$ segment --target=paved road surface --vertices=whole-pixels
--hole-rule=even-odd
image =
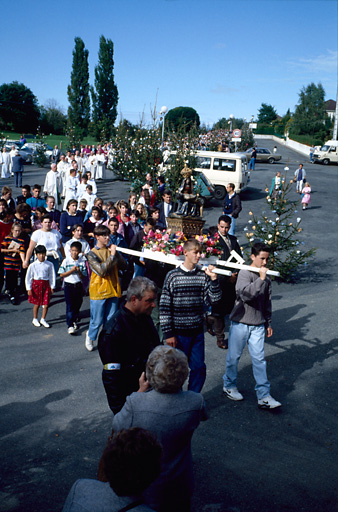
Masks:
[[[315,260],[304,269],[297,284],[273,284],[273,317],[274,335],[265,345],[273,397],[282,402],[283,408],[275,413],[259,410],[256,403],[250,359],[246,351],[240,362],[238,387],[246,399],[240,403],[231,402],[222,395],[222,378],[226,353],[216,346],[215,338],[206,335],[207,382],[203,390],[210,417],[194,434],[193,453],[196,481],[192,510],[198,512],[283,512],[287,511],[332,512],[337,510],[337,452],[338,354],[337,331],[337,166],[326,167],[307,164],[302,156],[284,147],[278,147],[284,159],[275,165],[258,164],[252,176],[251,186],[243,195],[243,209],[237,223],[237,235],[241,244],[245,242],[243,230],[249,217],[249,209],[257,213],[265,208],[265,185],[269,185],[276,171],[284,168],[288,160],[290,169],[295,170],[300,162],[304,162],[313,191],[311,207],[307,212],[298,212],[303,219],[303,231],[299,237],[310,247],[318,247]],[[26,301],[15,307],[4,297],[0,298],[1,355],[0,360],[0,426],[1,466],[0,511],[59,511],[73,482],[80,477],[94,478],[98,460],[110,430],[111,418],[101,380],[101,365],[97,351],[88,354],[84,347],[84,332],[88,326],[89,304],[87,297],[82,308],[83,320],[77,336],[68,336],[65,321],[65,308],[62,292],[56,292],[47,318],[53,327],[49,330],[33,328],[31,307]],[[128,183],[107,181],[99,184],[99,193],[106,199],[127,198]],[[221,202],[214,201],[205,211],[206,226],[215,224],[221,211]],[[43,183],[45,171],[27,166],[23,183]],[[272,148],[275,143],[264,141],[262,145]],[[1,180],[2,184],[11,184],[11,180]]]

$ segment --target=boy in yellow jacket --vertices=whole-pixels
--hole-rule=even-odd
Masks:
[[[126,268],[126,261],[120,254],[116,252],[117,246],[112,244],[108,247],[110,235],[110,229],[106,226],[100,225],[94,228],[94,235],[97,242],[96,247],[87,254],[87,258],[89,266],[92,271],[89,288],[90,304],[90,322],[89,329],[86,333],[85,346],[88,351],[92,351],[101,325],[107,331],[112,318],[118,308],[118,302],[121,295],[121,289],[118,276],[118,268],[122,269]]]

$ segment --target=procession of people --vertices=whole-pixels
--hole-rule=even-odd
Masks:
[[[1,279],[10,301],[14,306],[24,299],[24,290],[33,309],[32,329],[53,327],[53,293],[63,289],[66,317],[65,329],[69,335],[76,336],[80,326],[90,321],[83,340],[84,349],[91,353],[97,346],[102,364],[102,383],[113,418],[114,432],[137,428],[150,430],[162,444],[161,468],[149,483],[149,488],[140,488],[141,499],[135,502],[135,510],[144,510],[189,512],[192,492],[191,440],[194,431],[207,416],[206,404],[201,394],[207,375],[205,360],[205,330],[216,337],[217,346],[226,354],[225,371],[222,382],[224,396],[234,402],[241,402],[245,398],[238,388],[238,363],[246,344],[251,356],[258,408],[271,410],[281,407],[281,403],[271,396],[264,352],[265,338],[273,335],[271,319],[271,282],[268,275],[270,248],[264,243],[253,244],[250,266],[230,272],[229,276],[219,275],[217,262],[202,268],[200,264],[203,248],[197,237],[186,237],[182,249],[182,258],[176,269],[169,264],[148,260],[142,250],[145,240],[167,232],[169,216],[180,216],[180,207],[172,200],[176,191],[169,190],[162,175],[156,187],[149,173],[139,196],[132,192],[129,199],[110,202],[97,196],[97,180],[105,178],[104,150],[98,150],[96,160],[91,148],[65,157],[56,147],[50,169],[46,174],[43,185],[23,186],[21,195],[14,199],[10,187],[3,187],[0,203],[1,255]],[[226,261],[232,250],[242,257],[235,231],[235,220],[241,210],[240,198],[235,193],[233,184],[229,182],[223,210],[214,229],[209,228],[211,238],[216,235],[222,250],[221,260]],[[65,504],[65,511],[76,510],[74,503],[78,500],[90,503],[81,490],[81,480],[74,485]],[[92,484],[94,495],[111,502],[129,494]],[[81,313],[83,299],[89,295],[90,319]],[[277,197],[280,187],[280,172],[272,182],[272,191]],[[122,248],[140,251],[140,257],[128,255]],[[176,442],[182,447],[175,456],[171,453]],[[100,481],[110,483],[110,476],[103,472]],[[298,177],[303,174],[301,168],[294,174],[298,192]],[[307,182],[303,192],[309,196],[311,190]],[[230,322],[229,335],[225,337],[226,326]],[[182,387],[187,380],[187,390],[182,395]],[[133,504],[134,497],[121,500]],[[182,214],[189,215],[189,207]],[[171,431],[171,439],[164,433]],[[145,200],[147,193],[152,202]]]

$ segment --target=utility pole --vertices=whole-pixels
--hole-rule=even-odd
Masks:
[[[337,88],[336,105],[335,119],[334,122],[333,135],[332,140],[337,140],[337,135],[338,117],[338,86]]]

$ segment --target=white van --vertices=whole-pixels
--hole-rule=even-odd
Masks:
[[[215,192],[214,197],[219,200],[224,199],[226,192],[226,186],[232,182],[235,186],[235,191],[238,193],[246,188],[250,180],[250,172],[247,167],[247,159],[244,153],[213,152],[209,151],[197,151],[190,155],[196,158],[196,163],[195,170],[199,172],[203,172],[205,175],[215,187]],[[163,166],[170,165],[171,155],[175,155],[176,151],[173,150]]]
[[[313,157],[314,163],[322,163],[325,165],[332,163],[338,163],[338,141],[329,140],[318,150],[314,151]]]

